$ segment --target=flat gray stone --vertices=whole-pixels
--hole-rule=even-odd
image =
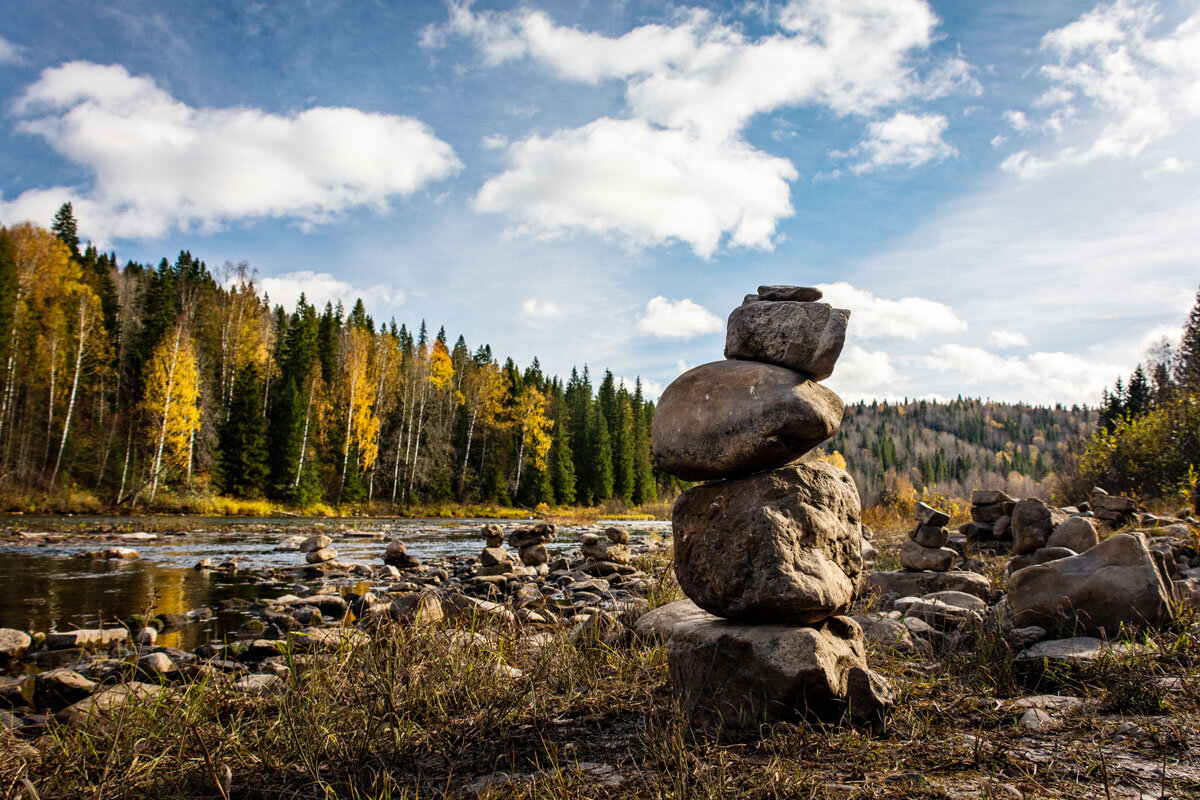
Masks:
[[[765,362],[795,370],[814,380],[822,380],[830,376],[843,347],[850,311],[836,308],[824,303],[810,303],[761,301],[738,306],[729,315],[725,352],[726,358]]]

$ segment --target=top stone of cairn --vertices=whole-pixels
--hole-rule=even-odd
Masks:
[[[757,297],[758,301],[777,301],[814,302],[820,300],[823,296],[822,290],[813,287],[774,285],[758,286]]]
[[[792,369],[818,382],[829,377],[843,348],[850,311],[836,308],[824,303],[783,300],[764,300],[760,294],[758,300],[749,300],[733,310],[728,318],[725,358],[762,362]],[[801,289],[804,287],[759,287],[763,289]]]

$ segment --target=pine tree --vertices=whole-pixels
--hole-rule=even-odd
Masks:
[[[79,245],[80,241],[77,230],[77,224],[73,212],[73,207],[70,202],[66,202],[59,208],[54,217],[51,230],[59,240],[66,244],[74,258],[79,259],[80,255]]]
[[[560,505],[573,505],[576,501],[576,476],[571,441],[571,432],[567,422],[566,398],[560,384],[556,384],[557,390],[554,399],[553,438],[549,457],[551,484],[556,502]]]
[[[650,431],[653,415],[653,406],[643,402],[643,393],[640,377],[636,382],[632,404],[634,416],[634,488],[632,500],[635,505],[643,505],[657,500],[657,489],[653,471],[650,447]]]
[[[613,467],[614,471],[614,494],[627,502],[632,501],[635,485],[635,463],[634,421],[629,393],[622,387],[616,397],[616,425],[612,432]]]
[[[596,408],[589,415],[588,421],[589,425],[587,440],[590,452],[590,463],[589,476],[591,480],[590,490],[591,502],[598,504],[608,500],[613,496],[614,480],[611,441],[607,423],[602,413]]]
[[[261,497],[269,470],[267,448],[267,422],[263,414],[262,397],[262,382],[258,368],[252,361],[239,368],[236,376],[228,416],[219,429],[217,472],[221,489],[224,493],[239,497]]]
[[[1200,391],[1200,291],[1198,291],[1195,303],[1189,315],[1181,340],[1175,379],[1181,386],[1194,392]]]
[[[1151,388],[1143,366],[1140,363],[1130,377],[1127,389],[1126,414],[1132,418],[1140,417],[1150,410],[1152,395]]]

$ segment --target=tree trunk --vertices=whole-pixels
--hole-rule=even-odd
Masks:
[[[67,440],[72,419],[77,393],[80,370],[88,332],[88,326],[85,320],[85,300],[81,297],[79,303],[79,336],[71,389],[63,425],[63,429],[56,460],[48,486],[53,490],[60,469],[63,454]]]
[[[352,379],[350,386],[347,416],[347,422],[344,446],[343,462],[337,502],[340,506],[342,492],[344,488],[348,466],[348,462],[351,440],[351,429],[353,417],[353,409],[356,385],[356,381]]]
[[[160,429],[160,433],[157,444],[153,468],[152,485],[149,501],[153,502],[156,495],[161,469],[163,452],[173,390],[174,377],[182,329],[177,325],[173,346],[172,355],[168,375],[168,382]]]
[[[310,393],[306,408],[306,413],[302,439],[302,445],[295,479],[293,483],[293,487],[298,487],[302,476],[306,452],[311,409],[315,390],[316,380],[315,376],[311,379],[310,388]]]

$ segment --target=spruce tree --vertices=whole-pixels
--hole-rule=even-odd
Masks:
[[[262,383],[257,366],[250,362],[240,368],[235,379],[228,417],[220,426],[218,441],[218,476],[223,493],[239,497],[261,497],[268,472],[266,425],[262,407]]]
[[[590,473],[591,483],[590,490],[592,503],[598,504],[608,500],[613,496],[614,481],[611,442],[608,426],[603,414],[597,408],[589,414],[588,446],[591,452],[591,462]]]
[[[77,230],[77,223],[73,213],[72,203],[66,202],[59,208],[54,217],[51,228],[56,237],[69,248],[73,257],[79,259],[81,255],[79,248],[80,241]]]
[[[613,467],[614,473],[614,494],[627,502],[632,501],[635,484],[635,476],[634,459],[635,455],[634,430],[634,421],[628,392],[623,387],[616,395],[616,424],[612,432]]]
[[[653,406],[643,402],[642,386],[639,378],[636,383],[632,404],[634,416],[634,480],[633,503],[638,506],[658,500],[650,453],[650,429],[653,412]]]
[[[571,434],[567,421],[566,399],[560,385],[555,393],[551,451],[547,454],[552,487],[556,502],[561,505],[573,505],[576,501],[576,478],[571,441]]]
[[[1150,410],[1152,394],[1150,384],[1143,367],[1140,363],[1130,377],[1127,390],[1126,411],[1129,417],[1136,418],[1142,416]]]
[[[1179,385],[1193,392],[1200,391],[1200,291],[1198,291],[1195,303],[1190,313],[1182,335],[1176,372],[1176,380]]]

